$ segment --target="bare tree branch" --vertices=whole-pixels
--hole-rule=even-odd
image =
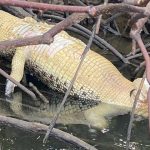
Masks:
[[[135,97],[132,109],[131,116],[130,115],[130,120],[127,133],[127,137],[126,150],[129,150],[130,140],[131,134],[132,126],[134,119],[134,115],[137,103],[139,99],[141,91],[142,91],[142,88],[146,77],[145,74],[145,72],[141,81],[137,92]]]
[[[47,32],[42,35],[32,37],[28,37],[16,40],[8,40],[0,42],[0,50],[7,50],[12,48],[24,46],[31,45],[45,44],[49,44],[52,43],[53,39],[54,36],[61,31],[70,26],[80,22],[81,21],[89,16],[87,13],[83,13],[77,14],[75,13],[71,15],[64,20],[59,23]],[[110,13],[121,12],[133,12],[140,13],[144,15],[145,15],[146,10],[145,7],[140,7],[128,5],[122,4],[108,4],[107,6],[103,5],[95,6],[94,8],[95,12],[95,16],[97,16],[101,14],[106,14],[112,12]],[[0,0],[0,4],[6,4],[4,5],[8,4],[4,2],[9,2],[9,0],[4,1]],[[13,0],[10,4],[12,3],[12,5],[16,6]],[[146,15],[149,15],[149,13],[146,13]],[[34,6],[37,8],[37,7],[35,4]],[[14,1],[17,2],[17,0]]]
[[[122,12],[129,12],[144,13],[144,8],[139,7],[126,4],[122,3],[123,4],[108,4],[107,6],[103,5],[93,6],[94,7],[86,6],[78,6],[60,5],[47,4],[41,3],[31,2],[16,0],[4,0],[6,1],[0,0],[0,4],[3,5],[7,5],[20,7],[25,8],[29,8],[43,10],[63,11],[64,12],[73,12],[88,13],[93,16],[99,16],[101,14],[106,14],[113,11]]]

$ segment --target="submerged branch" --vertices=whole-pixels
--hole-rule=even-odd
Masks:
[[[39,134],[39,133],[43,134],[47,131],[48,127],[49,126],[40,123],[34,122],[29,122],[13,118],[0,115],[0,124],[3,125],[11,125],[11,126],[23,129],[26,131],[35,132]],[[83,148],[89,150],[89,149],[92,150],[97,150],[96,148],[90,145],[76,137],[70,134],[65,132],[58,129],[53,128],[52,133],[51,131],[51,135],[52,135],[60,139],[62,139],[68,142]]]
[[[34,92],[38,95],[42,102],[47,103],[45,104],[49,104],[49,102],[47,98],[41,93],[33,83],[29,82],[29,87],[31,87]]]

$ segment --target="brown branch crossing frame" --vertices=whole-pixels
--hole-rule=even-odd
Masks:
[[[141,7],[134,6],[126,4],[108,4],[107,6],[103,5],[93,6],[94,7],[88,6],[79,6],[59,5],[47,4],[34,2],[30,2],[17,0],[4,0],[6,1],[0,0],[0,4],[2,5],[17,6],[15,7],[29,8],[43,10],[51,10],[56,11],[71,12],[88,13],[93,16],[99,16],[101,14],[106,14],[106,13],[114,11],[119,12],[119,11],[124,12],[132,12],[141,13],[143,12],[143,8]]]
[[[47,44],[49,44],[53,42],[53,38],[56,34],[60,32],[66,28],[80,22],[81,21],[86,18],[89,17],[89,13],[83,13],[77,14],[75,13],[71,15],[64,20],[57,24],[51,29],[47,32],[42,35],[31,37],[14,40],[8,40],[0,42],[0,50],[8,50],[12,48],[30,45]],[[149,13],[146,13],[146,7],[141,7],[124,4],[110,4],[106,5],[101,5],[95,6],[91,8],[87,7],[83,7],[87,10],[84,12],[89,12],[90,9],[92,12],[90,15],[93,14],[93,16],[99,16],[100,14],[104,14],[122,12],[130,12],[139,13],[143,15],[141,16],[149,16]],[[29,6],[30,2],[27,2],[15,0],[4,0],[6,1],[0,0],[0,5],[9,5],[14,6],[27,7],[32,8],[41,9],[45,10],[46,8],[44,7],[38,7],[40,3],[38,3],[32,2],[32,5]],[[60,8],[56,10],[64,11],[66,8],[67,7],[68,9],[73,7],[78,8],[75,6],[64,6],[65,9],[64,10],[59,7],[57,8]],[[50,7],[46,9],[51,10],[50,8],[51,8],[49,4],[44,4],[44,6]],[[42,3],[41,6],[43,6]],[[73,9],[74,11],[76,10],[74,9]],[[25,6],[23,5],[26,4]]]

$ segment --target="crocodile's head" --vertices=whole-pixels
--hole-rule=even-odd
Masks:
[[[137,102],[135,113],[136,115],[141,116],[145,118],[148,118],[148,107],[147,94],[149,87],[149,85],[146,79],[145,79],[141,92],[139,98]],[[132,97],[135,101],[135,96],[139,88],[139,86],[141,82],[141,80],[143,79],[139,78],[133,81],[133,82],[137,90],[133,91],[132,96]]]

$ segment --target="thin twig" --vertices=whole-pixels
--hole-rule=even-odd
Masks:
[[[37,93],[37,94],[44,103],[48,104],[49,102],[47,98],[40,92],[34,84],[30,82],[29,84],[29,88],[30,86],[34,92]]]
[[[0,74],[11,81],[12,82],[16,85],[22,90],[30,96],[31,96],[33,100],[36,100],[37,99],[35,95],[32,91],[29,90],[24,86],[18,82],[4,71],[0,68]]]
[[[80,0],[73,0],[74,3],[77,3],[77,5],[86,6],[86,4],[85,4]]]
[[[102,17],[102,13],[101,15],[99,15],[97,20],[96,27],[96,34],[100,33],[99,32],[101,21]],[[108,2],[108,0],[104,0],[104,6],[106,6]]]
[[[144,55],[142,53],[138,53],[138,54],[133,55],[126,58],[128,60],[134,59],[140,57]],[[150,54],[150,52],[147,53]]]
[[[145,47],[148,48],[150,47],[150,42],[149,42],[145,44]],[[138,48],[135,50],[135,54],[141,51],[140,48]],[[127,58],[133,55],[130,51],[129,55],[128,53],[126,58],[129,59]]]
[[[146,75],[145,72],[141,81],[137,92],[135,97],[132,109],[131,113],[130,120],[127,133],[127,137],[126,150],[129,150],[130,142],[131,134],[132,126],[134,119],[134,114],[136,107],[137,103],[139,99],[140,94],[144,83],[145,77],[146,79]]]
[[[43,143],[46,143],[47,139],[48,139],[49,135],[51,132],[56,122],[57,118],[58,118],[61,111],[66,101],[68,96],[70,93],[72,87],[77,77],[79,71],[82,65],[87,53],[89,50],[91,46],[93,39],[95,35],[95,26],[94,26],[92,34],[87,45],[84,50],[82,54],[81,59],[78,66],[76,71],[73,77],[67,90],[63,99],[63,100],[60,105],[55,115],[51,121],[50,126],[49,124],[49,129],[48,129],[46,134],[43,140]]]
[[[117,31],[118,35],[121,35],[120,30],[116,21],[117,20],[113,20],[113,22]]]
[[[102,19],[102,15],[98,16],[97,22],[96,25],[97,25],[96,28],[96,34],[98,34],[100,29],[101,19]]]
[[[145,61],[141,62],[137,68],[135,70],[133,74],[136,75],[139,71],[141,68],[145,66]]]
[[[63,0],[64,4],[64,5],[68,5],[69,4],[68,0]],[[65,17],[69,16],[69,12],[63,12],[65,13]]]

